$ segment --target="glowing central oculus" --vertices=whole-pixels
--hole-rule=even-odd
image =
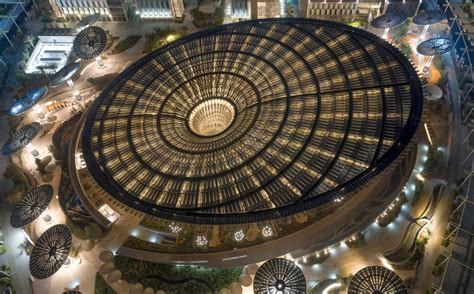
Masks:
[[[222,133],[230,127],[235,119],[236,109],[233,103],[225,99],[219,98],[211,98],[197,103],[190,111],[187,122],[190,130],[198,136],[209,137],[218,135]]]

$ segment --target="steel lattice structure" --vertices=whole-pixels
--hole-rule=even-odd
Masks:
[[[348,291],[349,294],[359,294],[363,293],[372,294],[408,294],[407,287],[397,274],[389,269],[381,266],[369,266],[358,271],[353,277],[349,284]]]
[[[95,58],[99,56],[105,49],[107,42],[107,35],[105,31],[101,28],[96,26],[92,26],[83,30],[75,37],[73,45],[73,50],[76,56],[84,60],[90,60]]]
[[[395,14],[391,13],[387,13],[379,16],[375,18],[371,21],[371,25],[375,28],[382,29],[389,29],[394,28],[400,25],[406,21],[407,17],[405,16]]]
[[[10,114],[14,116],[20,115],[24,113],[33,106],[44,97],[47,91],[47,87],[43,86],[44,87],[40,87],[32,89],[20,98],[16,100],[10,110]]]
[[[40,131],[41,127],[40,123],[35,122],[24,126],[19,129],[10,136],[5,143],[2,148],[2,154],[6,156],[13,154],[19,151],[26,146],[35,138],[39,131]]]
[[[439,9],[436,9],[432,10],[426,10],[414,16],[412,20],[414,24],[421,25],[427,25],[434,24],[440,22],[445,19],[446,19],[446,15],[444,11]]]
[[[423,55],[428,56],[433,56],[442,55],[446,53],[451,51],[453,47],[453,44],[451,40],[447,38],[431,38],[420,43],[417,47],[417,52]]]
[[[61,69],[53,75],[49,82],[49,86],[52,87],[58,86],[70,79],[74,76],[80,68],[80,63],[78,62],[73,62],[68,64]]]
[[[280,258],[274,258],[262,264],[255,275],[254,282],[254,293],[259,294],[302,294],[306,293],[306,281],[302,271],[299,267],[289,260]]]
[[[42,185],[31,190],[33,191],[28,192],[14,208],[10,218],[10,223],[12,227],[16,228],[20,228],[27,225],[32,222],[42,214],[46,209],[52,200],[54,188],[50,185]]]
[[[69,228],[65,225],[60,224],[52,227],[45,231],[36,242],[31,253],[29,265],[30,271],[32,276],[37,279],[46,279],[56,273],[67,260],[72,243],[72,236]]]
[[[89,109],[82,133],[82,149],[89,171],[100,186],[113,197],[133,208],[163,218],[191,223],[239,223],[272,219],[314,209],[334,208],[336,199],[347,197],[366,184],[394,161],[410,143],[421,118],[423,91],[417,74],[412,65],[399,50],[370,33],[340,24],[318,20],[272,19],[245,22],[224,26],[190,35],[153,52],[128,68],[102,92]]]

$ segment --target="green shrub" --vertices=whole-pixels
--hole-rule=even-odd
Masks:
[[[73,234],[77,237],[86,240],[96,240],[102,238],[104,235],[104,233],[99,225],[95,223],[90,223],[86,225],[81,225],[67,218],[66,223],[67,225],[70,229],[72,233]]]
[[[0,286],[8,287],[12,287],[11,269],[9,265],[5,265],[5,264],[1,266],[0,270],[4,272],[10,276],[0,278]]]
[[[448,247],[450,244],[450,240],[448,239],[443,239],[441,244],[443,245],[441,246]]]
[[[198,7],[194,7],[190,12],[190,13],[192,17],[192,21],[195,26],[199,28],[214,27],[222,24],[224,20],[225,12],[224,14],[224,9],[218,6],[214,12],[215,13],[205,13],[200,11]]]
[[[423,172],[423,174],[427,176],[428,177],[432,176],[433,171],[435,168],[440,162],[443,156],[443,152],[438,150],[439,149],[435,146],[430,146],[427,153],[427,158]]]
[[[118,73],[110,73],[112,74],[107,74],[94,78],[88,78],[87,81],[92,84],[97,91],[102,91],[109,83],[111,81],[116,77],[118,76]]]
[[[399,201],[395,201],[393,206],[392,209],[386,209],[385,211],[386,215],[384,215],[380,216],[377,220],[377,222],[380,227],[384,227],[388,225],[396,219],[400,213],[402,207],[408,200],[405,195],[406,194],[402,192],[398,197],[399,197]]]
[[[106,282],[102,276],[98,273],[96,273],[95,282],[95,291],[93,291],[97,294],[116,294],[116,293]]]
[[[417,179],[415,181],[415,189],[412,200],[411,201],[411,205],[414,206],[418,201],[420,197],[423,192],[424,188],[424,182]]]
[[[78,253],[77,249],[73,246],[71,246],[69,254],[69,258],[70,257],[74,258],[77,257]]]
[[[355,249],[355,248],[359,248],[365,245],[365,239],[366,231],[363,231],[359,232],[353,236],[355,239],[350,238],[345,241],[346,245],[350,248]]]
[[[7,193],[6,197],[6,201],[10,204],[15,204],[28,192],[33,188],[29,181],[25,171],[17,165],[10,163],[6,168],[4,173],[4,177],[14,182],[15,187],[11,191]]]
[[[48,145],[48,150],[51,154],[51,156],[55,159],[55,163],[60,166],[62,165],[62,161],[63,155],[54,145]]]
[[[231,283],[236,282],[242,272],[241,267],[223,269],[207,268],[196,266],[187,266],[189,265],[178,266],[166,264],[161,264],[137,260],[121,256],[116,256],[114,260],[115,265],[123,274],[123,279],[130,283],[141,283],[146,287],[151,287],[156,290],[162,290],[173,293],[196,293],[217,292],[220,288],[229,287]],[[164,280],[170,280],[172,281],[183,280],[175,284],[173,283],[165,283]]]
[[[156,29],[153,33],[145,34],[146,41],[142,53],[146,53],[154,51],[168,43],[179,39],[187,35],[188,31],[188,27],[182,27],[178,30],[169,28],[165,29],[159,29],[161,28]]]
[[[112,50],[111,54],[117,54],[125,51],[131,48],[140,40],[141,36],[139,35],[130,35],[132,36],[128,36],[124,39],[117,43],[117,44],[113,50]]]

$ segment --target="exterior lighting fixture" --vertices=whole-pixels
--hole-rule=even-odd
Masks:
[[[197,236],[196,241],[196,245],[200,246],[201,247],[206,246],[208,243],[208,241],[206,237],[201,235],[202,236]]]
[[[425,179],[419,172],[416,176],[417,179],[421,181],[425,181]]]
[[[268,237],[274,236],[273,235],[273,230],[270,226],[266,225],[268,226],[263,227],[262,231],[262,235],[267,238]]]
[[[234,240],[238,242],[242,241],[245,237],[245,235],[242,229],[239,230],[234,233]]]
[[[170,225],[169,223],[169,227],[172,232],[172,233],[176,234],[180,232],[182,229],[181,227],[177,225],[173,222]]]

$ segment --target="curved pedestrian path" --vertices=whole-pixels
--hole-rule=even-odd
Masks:
[[[401,265],[407,262],[411,258],[412,258],[416,251],[416,242],[424,229],[428,227],[437,205],[441,190],[441,185],[439,184],[434,187],[430,193],[424,193],[422,194],[429,197],[427,204],[420,217],[413,219],[409,224],[405,232],[401,243],[395,249],[391,250],[384,255],[388,262],[395,265]]]

